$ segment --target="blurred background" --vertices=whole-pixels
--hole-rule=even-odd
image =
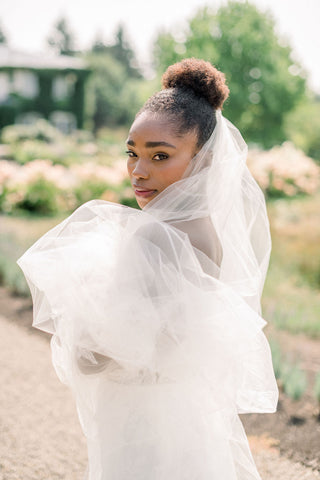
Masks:
[[[50,2],[9,0],[0,4],[0,314],[28,330],[32,321],[32,305],[28,288],[16,260],[35,240],[86,201],[96,197],[137,207],[126,174],[125,140],[127,132],[136,112],[150,95],[160,88],[161,76],[167,66],[183,58],[193,56],[207,60],[224,72],[231,92],[223,113],[239,128],[249,146],[248,166],[266,196],[273,241],[272,257],[263,295],[263,314],[268,323],[266,330],[272,349],[273,360],[280,390],[279,410],[276,415],[247,415],[242,418],[252,439],[264,437],[264,448],[274,448],[283,456],[302,463],[311,471],[320,470],[320,104],[320,85],[319,38],[320,3],[316,0],[295,0],[207,1],[188,0],[155,4],[141,0],[131,2],[123,0],[111,4],[97,0],[81,5],[75,0]]]

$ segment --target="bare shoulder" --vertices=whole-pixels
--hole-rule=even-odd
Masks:
[[[210,218],[211,217],[204,217],[191,220],[177,222],[172,225],[188,234],[188,236],[192,245],[210,258],[218,265],[220,265],[222,260],[222,247],[215,229]]]

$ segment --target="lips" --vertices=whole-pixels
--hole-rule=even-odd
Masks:
[[[150,189],[143,187],[138,187],[134,185],[133,184],[135,196],[139,196],[145,198],[149,197],[153,195],[158,191],[154,189]]]

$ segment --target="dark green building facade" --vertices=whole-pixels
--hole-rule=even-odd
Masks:
[[[0,46],[0,128],[6,125],[17,123],[30,123],[37,118],[45,118],[57,126],[61,126],[66,130],[74,128],[82,128],[84,113],[84,92],[85,82],[89,72],[84,61],[78,58],[62,55],[56,56],[49,54],[34,54],[17,52],[5,46]]]

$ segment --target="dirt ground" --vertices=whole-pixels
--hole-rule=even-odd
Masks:
[[[86,466],[86,445],[78,420],[73,400],[67,388],[60,383],[52,367],[48,340],[48,336],[31,327],[32,317],[31,299],[10,296],[7,290],[0,286],[0,480],[82,480]],[[315,408],[310,396],[300,406],[292,405],[283,396],[277,414],[242,415],[241,418],[245,426],[256,463],[263,480],[320,480],[319,465],[320,423],[316,421]],[[319,351],[312,342],[307,347],[308,352],[317,358],[306,359],[313,369],[317,368]],[[316,444],[311,443],[309,454],[303,453],[305,445],[300,442],[313,432]],[[298,432],[306,428],[304,435],[300,437]],[[292,421],[293,415],[301,420]],[[297,342],[292,342],[296,349]]]
[[[277,332],[277,337],[281,346],[283,351],[290,352],[293,358],[300,358],[301,366],[306,371],[308,380],[308,388],[301,400],[294,402],[280,391],[280,397],[276,414],[268,414],[262,415],[254,414],[242,416],[242,420],[247,431],[252,432],[256,435],[260,435],[267,432],[276,440],[280,454],[313,468],[320,472],[320,416],[319,418],[320,407],[316,402],[314,398],[312,388],[314,384],[315,373],[320,371],[320,342],[301,335],[297,336],[293,336],[284,332]]]

